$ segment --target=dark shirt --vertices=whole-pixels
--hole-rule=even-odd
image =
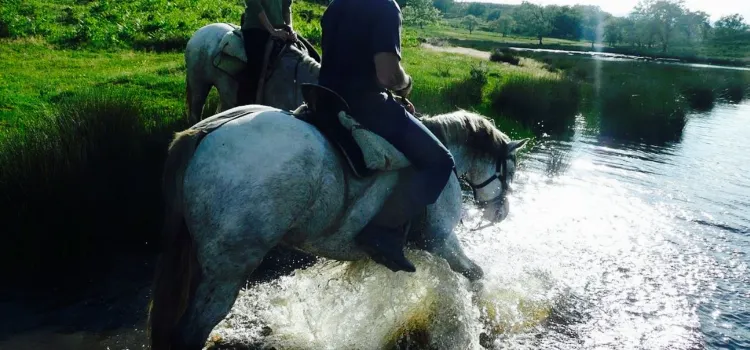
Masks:
[[[322,35],[322,64],[319,76],[319,84],[334,90],[348,100],[362,94],[383,92],[387,90],[378,83],[374,61],[375,54],[381,52],[393,52],[401,59],[401,11],[395,0],[332,0],[321,19]]]

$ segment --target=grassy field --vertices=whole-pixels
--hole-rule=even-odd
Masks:
[[[0,10],[0,119],[0,219],[3,223],[0,269],[9,281],[24,281],[44,285],[83,276],[70,271],[81,271],[112,257],[114,252],[143,252],[158,249],[157,235],[161,217],[159,179],[167,145],[173,132],[186,127],[183,48],[192,31],[205,24],[221,21],[239,22],[240,2],[214,4],[207,1],[173,1],[145,0],[131,3],[74,1],[59,0],[52,3],[9,1]],[[417,81],[412,98],[420,112],[432,114],[464,108],[492,116],[503,130],[515,138],[533,136],[531,129],[512,118],[507,118],[492,108],[490,97],[493,90],[511,76],[544,77],[561,80],[563,75],[545,71],[540,64],[520,67],[490,63],[474,58],[420,50],[414,33],[407,29],[404,39],[404,53],[409,71]],[[301,34],[315,42],[320,39],[320,29],[317,21],[324,8],[310,3],[295,2],[295,27]]]

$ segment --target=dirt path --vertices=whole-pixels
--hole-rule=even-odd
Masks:
[[[477,50],[469,48],[459,47],[450,47],[436,46],[424,43],[420,46],[426,49],[441,52],[455,53],[462,54],[482,59],[489,59],[490,55],[489,52]]]

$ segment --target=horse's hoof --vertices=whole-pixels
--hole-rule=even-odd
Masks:
[[[464,275],[470,282],[475,282],[482,279],[484,276],[483,270],[478,266],[475,266],[475,267],[465,272]]]

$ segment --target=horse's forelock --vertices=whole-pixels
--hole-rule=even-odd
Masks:
[[[445,144],[459,144],[467,146],[470,150],[480,155],[495,157],[507,151],[507,146],[511,139],[495,127],[491,120],[481,115],[462,110],[456,112],[428,117],[424,117],[420,119],[430,131],[431,131]]]

